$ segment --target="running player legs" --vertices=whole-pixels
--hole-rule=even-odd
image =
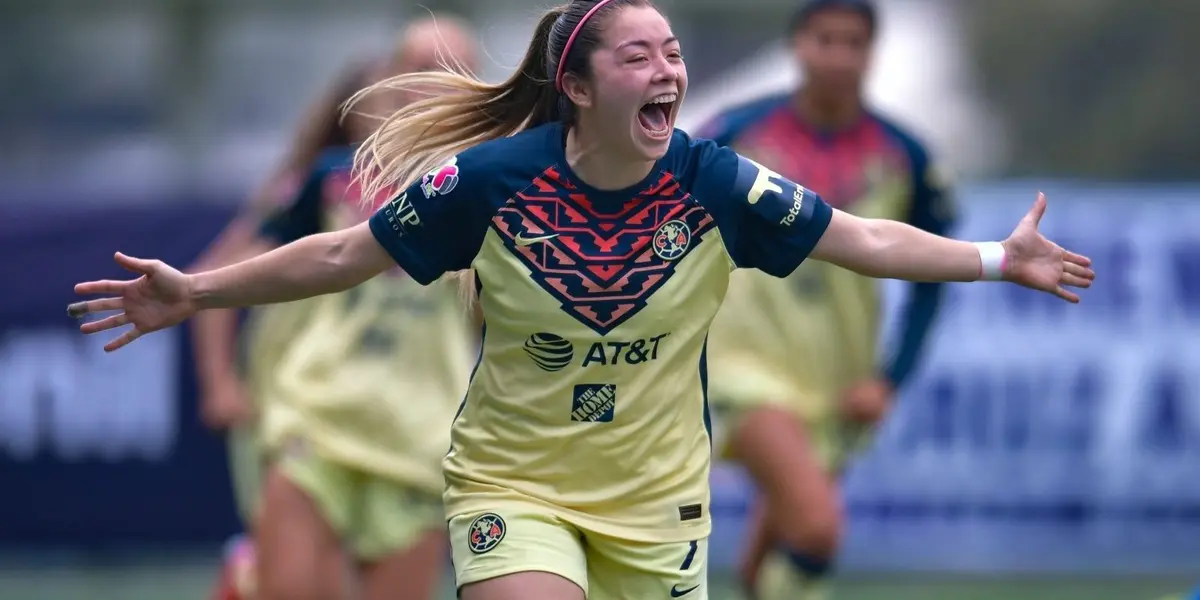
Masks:
[[[360,566],[361,581],[360,586],[361,600],[396,600],[400,598],[427,599],[435,598],[445,563],[445,553],[448,539],[444,528],[438,527],[426,530],[406,551],[392,553]]]
[[[309,495],[292,482],[274,465],[269,471],[264,485],[263,498],[265,508],[260,515],[256,533],[258,577],[258,600],[340,600],[345,597],[346,558],[343,553],[341,539],[327,521]]]
[[[271,599],[319,598],[315,596],[292,596],[300,586],[286,580],[298,579],[323,593],[335,592],[334,596],[319,596],[320,600],[370,599],[428,600],[435,597],[445,558],[444,514],[438,496],[391,481],[382,476],[363,472],[354,466],[324,459],[313,450],[323,445],[296,443],[279,455],[272,465],[265,511],[259,533],[260,551],[264,556],[264,589]],[[313,548],[298,552],[287,545],[303,539]],[[302,529],[280,537],[278,525]]]
[[[786,557],[800,578],[791,588],[792,592],[811,594],[823,588],[821,583],[837,550],[843,526],[843,515],[836,481],[827,469],[806,428],[792,411],[771,406],[751,409],[734,425],[731,442],[734,458],[747,468],[764,497],[751,515],[749,543],[739,571],[744,582],[753,592],[761,587],[775,588],[775,584],[760,587],[757,577],[764,562],[781,545],[787,549]]]

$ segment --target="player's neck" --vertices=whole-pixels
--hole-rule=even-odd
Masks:
[[[841,97],[830,94],[821,94],[809,88],[802,87],[796,94],[794,105],[799,117],[805,124],[822,131],[838,131],[852,126],[861,118],[864,109],[860,97],[856,94],[849,97]]]
[[[615,153],[604,151],[599,140],[586,134],[585,128],[571,126],[567,135],[565,151],[567,162],[573,173],[589,186],[601,190],[620,190],[637,184],[646,178],[654,166],[654,161],[633,160]]]

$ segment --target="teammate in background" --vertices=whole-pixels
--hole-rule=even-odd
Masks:
[[[289,198],[296,198],[306,171],[311,170],[322,152],[345,155],[348,145],[365,139],[382,118],[404,104],[423,97],[420,93],[380,92],[358,105],[355,113],[341,118],[341,105],[362,87],[400,73],[440,70],[443,62],[461,61],[462,68],[475,68],[476,50],[472,31],[462,22],[445,14],[412,22],[401,34],[396,49],[389,57],[356,67],[310,110],[303,127],[294,141],[287,161],[202,258],[196,269],[212,268],[253,252],[261,224]],[[262,465],[270,448],[259,448],[259,413],[268,397],[277,396],[277,367],[286,350],[311,319],[311,303],[293,303],[256,310],[236,343],[237,318],[233,310],[210,311],[197,318],[194,337],[202,396],[202,415],[212,428],[229,432],[231,465],[239,509],[248,527],[253,523],[262,477]],[[225,599],[247,595],[234,584],[250,582],[256,555],[251,541],[240,536],[227,545],[226,564],[218,594]],[[313,200],[312,189],[306,198]]]
[[[975,244],[946,239],[895,221],[861,218],[832,208],[813,193],[711,141],[692,138],[672,128],[688,83],[680,46],[665,18],[646,0],[586,0],[555,8],[541,19],[523,62],[508,80],[494,86],[460,74],[429,73],[396,77],[383,88],[439,86],[454,92],[409,105],[387,120],[359,152],[365,195],[405,185],[367,224],[305,238],[245,262],[187,276],[161,262],[116,254],[118,263],[141,275],[137,280],[81,282],[76,292],[110,296],[71,305],[69,314],[118,313],[80,326],[86,334],[134,324],[105,348],[113,351],[147,333],[177,324],[201,310],[290,301],[347,290],[398,264],[419,283],[432,283],[447,273],[471,269],[486,328],[480,359],[451,434],[452,446],[444,462],[446,506],[457,582],[462,600],[593,600],[664,597],[706,599],[710,447],[703,352],[708,328],[725,294],[731,269],[744,266],[784,277],[809,256],[872,276],[934,281],[1004,279],[1078,302],[1063,286],[1090,286],[1089,259],[1064,251],[1036,231],[1046,205],[1042,196],[1006,241]]]
[[[914,369],[942,295],[940,282],[913,283],[902,316],[900,340],[883,365],[877,363],[882,308],[879,282],[829,263],[807,262],[783,280],[748,271],[734,275],[725,304],[712,328],[710,394],[729,443],[719,449],[746,466],[764,497],[751,517],[750,542],[740,570],[745,585],[754,594],[763,558],[770,556],[770,570],[757,594],[763,598],[804,598],[808,592],[818,597],[837,550],[842,527],[841,503],[836,480],[846,460],[888,410],[894,393]],[[946,235],[955,213],[947,187],[924,147],[896,124],[866,107],[861,93],[877,28],[877,11],[869,0],[807,0],[792,19],[790,36],[805,78],[801,87],[793,92],[754,101],[719,114],[701,134],[816,190],[830,205],[860,217],[895,219],[934,234]]]
[[[440,463],[450,445],[449,428],[465,392],[478,339],[470,331],[470,316],[453,282],[443,280],[424,288],[402,273],[388,273],[341,293],[308,300],[305,314],[263,388],[260,441],[270,454],[255,530],[258,591],[265,600],[342,600],[433,599],[445,556],[446,540]],[[277,245],[362,223],[386,198],[364,202],[351,178],[352,148],[330,150],[319,162],[295,201],[265,222],[259,254]],[[347,594],[345,573],[347,564],[359,567],[351,571],[361,597]]]

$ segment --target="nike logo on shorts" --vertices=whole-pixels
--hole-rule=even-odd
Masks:
[[[537,243],[542,242],[558,237],[559,234],[554,234],[532,237],[525,237],[524,233],[519,233],[515,236],[514,240],[517,246],[529,246]]]
[[[678,589],[678,584],[673,586],[670,592],[671,598],[678,598],[686,595],[700,587],[699,585],[692,586],[692,587],[681,590]]]

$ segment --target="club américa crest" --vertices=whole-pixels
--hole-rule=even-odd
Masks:
[[[422,191],[426,198],[433,198],[434,196],[447,194],[453,191],[459,180],[460,171],[456,164],[456,159],[451,159],[448,163],[429,172],[423,176],[421,186]]]
[[[676,219],[667,222],[660,226],[656,232],[652,241],[655,254],[664,260],[671,261],[678,259],[687,251],[691,240],[691,231],[688,225],[681,220]]]
[[[504,538],[506,531],[506,524],[500,516],[493,513],[486,513],[473,520],[467,531],[469,548],[474,554],[482,554],[488,552],[497,546]]]

